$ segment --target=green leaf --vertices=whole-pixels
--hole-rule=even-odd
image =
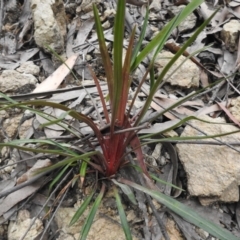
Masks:
[[[46,123],[41,124],[41,127],[45,127],[50,126],[56,124],[60,122],[60,123],[64,120],[67,115],[69,115],[69,111],[68,111],[61,113],[61,115],[57,118],[55,119],[57,120],[53,120]]]
[[[222,240],[240,240],[230,232],[223,228],[206,219],[197,213],[192,209],[189,207],[170,197],[165,195],[160,192],[148,189],[149,188],[144,187],[132,182],[125,179],[121,179],[120,181],[125,184],[127,184],[132,187],[149,195],[154,198],[159,202],[167,207],[172,211],[180,216],[187,221],[204,230],[208,232],[214,236]]]
[[[78,221],[81,216],[85,211],[86,209],[89,205],[92,199],[95,192],[96,191],[92,191],[91,193],[84,201],[78,209],[72,218],[70,222],[69,226],[71,226]]]
[[[135,62],[134,63],[131,67],[131,71],[134,71],[137,67],[143,60],[154,48],[158,47],[158,52],[159,52],[170,35],[172,31],[169,30],[176,28],[185,18],[187,18],[202,2],[203,4],[204,0],[194,0],[189,3],[183,10],[180,14],[176,16],[161,30],[151,41],[142,51],[137,57]]]
[[[158,88],[159,84],[162,80],[171,67],[173,66],[176,61],[193,42],[197,37],[210,22],[215,15],[218,11],[218,9],[205,21],[204,22],[195,32],[184,44],[174,56],[168,63],[163,70],[156,81],[156,89]]]
[[[25,151],[41,153],[50,153],[65,156],[73,156],[67,152],[63,151],[59,149],[55,150],[47,149],[42,149],[38,147],[39,148],[33,148],[21,146],[22,144],[29,143],[37,143],[52,144],[51,141],[46,140],[42,140],[38,139],[39,140],[29,139],[23,139],[19,140],[15,140],[8,142],[4,143],[0,143],[0,147],[2,147],[6,146],[16,148]]]
[[[80,169],[80,188],[84,187],[83,186],[86,173],[87,169],[88,163],[90,160],[90,158],[86,158],[88,159],[85,159],[85,161],[82,161]]]
[[[29,101],[20,103],[13,104],[9,107],[29,106],[27,105],[40,106],[49,106],[55,108],[60,109],[67,112],[70,116],[81,121],[85,123],[90,127],[91,127],[94,132],[95,133],[102,148],[104,148],[103,144],[103,137],[100,131],[97,126],[90,118],[85,115],[80,113],[65,106],[64,105],[52,102],[49,102],[41,100],[31,100],[33,101]],[[106,159],[102,158],[103,161],[105,161],[105,160]],[[5,109],[5,107],[1,109]],[[107,164],[106,162],[104,163]],[[0,94],[1,96],[1,92]]]
[[[50,139],[23,139],[17,140],[19,139],[11,141],[4,143],[0,143],[0,146],[13,146],[20,149],[20,145],[31,143],[35,143],[38,144],[38,148],[26,148],[27,149],[32,149],[29,151],[36,152],[42,152],[46,151],[44,149],[40,149],[40,146],[47,145],[51,145],[60,149],[58,150],[46,150],[49,151],[52,153],[56,153],[61,154],[67,156],[75,156],[79,157],[79,154],[76,153],[69,149],[72,146],[66,143],[59,143]],[[22,148],[25,148],[25,147],[22,146]],[[62,154],[63,153],[65,154]]]
[[[233,131],[219,134],[212,135],[198,136],[188,136],[174,137],[161,139],[161,138],[155,141],[150,141],[146,144],[148,144],[156,142],[167,142],[167,141],[171,142],[172,140],[176,141],[177,140],[197,140],[213,138],[212,139],[219,137],[221,137],[233,134],[238,133],[240,130],[235,130],[237,131]],[[169,128],[164,130],[165,131],[161,131],[151,134],[147,134],[140,137],[139,137],[140,139],[153,138],[153,137],[165,132],[169,131],[178,127],[190,120],[195,119],[200,121],[207,122],[205,121],[200,119],[192,116],[190,116],[183,119],[173,126]],[[206,123],[215,124],[219,124],[219,123],[209,122]],[[222,123],[220,123],[220,124],[224,124]]]
[[[49,187],[49,193],[50,193],[53,187],[59,180],[66,171],[71,164],[72,163],[70,163],[66,165],[61,171],[52,181]]]
[[[85,177],[86,173],[86,168],[87,170],[88,163],[90,159],[88,158],[83,160],[86,160],[81,163],[80,174],[81,177]]]
[[[124,124],[126,107],[129,93],[129,89],[131,84],[130,69],[130,63],[132,54],[132,50],[133,46],[135,33],[136,27],[134,27],[132,32],[130,38],[126,54],[125,58],[124,63],[122,74],[123,74],[122,79],[121,81],[123,82],[122,86],[121,97],[121,102],[118,103],[117,114],[118,124],[119,126],[123,126]]]
[[[114,188],[114,193],[116,200],[118,210],[121,222],[121,224],[125,234],[126,240],[132,240],[131,232],[129,226],[126,216],[124,211],[123,206],[121,202],[121,200],[117,190],[115,186]]]
[[[152,179],[156,181],[172,187],[181,191],[185,191],[185,190],[176,186],[175,185],[165,181],[157,177],[153,174],[149,173],[151,174],[149,174]],[[142,172],[142,170],[139,166],[131,164],[128,166],[134,167],[138,172]]]
[[[150,91],[151,91],[154,85],[155,80],[154,67],[151,67],[149,74],[150,72]]]
[[[164,45],[175,28],[177,23],[178,23],[180,18],[183,11],[182,9],[176,16],[173,20],[174,20],[170,26],[167,30],[165,35],[164,35],[159,43],[159,45],[157,46],[153,56],[150,63],[151,69],[153,66],[153,64],[157,56],[157,55],[162,49]]]
[[[146,31],[148,23],[149,13],[149,6],[147,6],[146,13],[144,20],[144,21],[143,25],[141,29],[141,33],[136,45],[133,52],[131,62],[131,68],[132,66],[135,61],[138,54],[139,50],[141,47],[143,40],[145,36]]]
[[[139,124],[141,120],[146,113],[156,92],[159,87],[160,83],[162,82],[165,75],[174,64],[176,61],[186,49],[197,37],[201,31],[205,28],[215,15],[216,14],[218,10],[216,10],[207,20],[203,22],[203,23],[198,29],[187,41],[183,46],[174,56],[165,67],[151,89],[144,105],[138,118],[135,123],[135,126]],[[194,2],[193,0],[190,4]]]
[[[91,210],[88,216],[82,229],[81,233],[79,237],[79,239],[84,240],[88,239],[87,238],[87,236],[92,225],[93,221],[94,218],[98,208],[102,200],[105,190],[105,185],[103,185],[101,190],[93,205]]]
[[[113,131],[115,123],[117,119],[117,117],[118,107],[121,102],[121,96],[123,85],[122,77],[123,77],[122,65],[123,45],[124,36],[125,8],[126,1],[122,0],[117,2],[117,9],[114,24],[114,32],[113,53],[113,61],[114,81],[113,104],[112,113],[111,130]]]
[[[26,103],[25,105],[20,103],[16,101],[15,101],[6,95],[2,93],[0,93],[0,97],[1,96],[10,102],[8,103],[8,105],[2,108],[0,108],[0,110],[13,108],[15,106],[24,109],[26,109],[38,115],[47,120],[48,120],[49,125],[56,124],[67,130],[67,131],[71,133],[77,137],[79,137],[79,135],[74,131],[66,126],[66,124],[60,122],[55,120],[57,118],[49,114],[36,109],[32,109],[32,108],[26,106]],[[66,116],[67,115],[70,113],[66,112]],[[43,127],[46,125],[42,124]],[[7,103],[3,104],[6,105],[6,104]],[[9,104],[9,103],[13,103],[11,104]]]
[[[109,91],[110,101],[111,105],[113,100],[114,87],[113,76],[113,72],[110,57],[107,49],[103,31],[97,8],[96,7],[94,3],[93,5],[93,9],[95,21],[96,30],[97,32],[99,45],[103,63],[107,79],[108,89]]]
[[[74,151],[71,150],[71,145],[70,145],[66,143],[67,144],[63,143],[60,143],[56,141],[54,141],[50,139],[48,140],[51,144],[52,142],[52,145],[56,146],[60,149],[61,149],[65,152],[69,153],[69,155],[74,156],[79,156],[79,154],[74,152]]]
[[[119,186],[122,190],[127,196],[131,202],[135,205],[137,205],[137,203],[134,195],[130,187],[124,184],[122,184],[118,182],[114,179],[112,179],[113,183]]]
[[[49,171],[49,170],[53,170],[66,165],[70,163],[71,164],[80,160],[86,161],[85,160],[85,159],[91,156],[99,154],[99,152],[98,151],[94,151],[92,152],[88,152],[84,154],[77,156],[71,157],[73,158],[68,158],[59,162],[58,162],[55,164],[51,166],[47,167],[41,169],[40,171],[36,170],[36,173],[42,172],[46,170]],[[97,166],[94,166],[96,165],[90,162],[88,162],[88,164],[93,166],[93,167],[97,168],[98,164]],[[100,168],[96,170],[99,170],[97,171],[103,172]]]

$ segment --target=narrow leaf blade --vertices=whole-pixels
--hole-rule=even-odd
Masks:
[[[132,191],[129,186],[125,185],[126,184],[122,184],[118,182],[114,179],[111,180],[115,183],[113,184],[115,184],[120,187],[122,191],[126,194],[130,201],[135,205],[137,205],[137,203],[134,195]]]
[[[84,212],[89,205],[91,201],[94,194],[94,191],[92,191],[92,193],[85,199],[83,203],[78,209],[72,218],[70,222],[69,226],[71,226],[78,221],[78,220]]]
[[[143,26],[142,27],[140,36],[136,45],[133,51],[133,53],[131,61],[131,66],[133,65],[134,61],[135,61],[138,54],[140,48],[142,44],[143,40],[144,39],[147,27],[149,15],[149,6],[147,6],[146,13],[144,20]]]
[[[92,225],[94,217],[95,217],[96,213],[101,202],[105,191],[105,186],[104,184],[98,196],[95,201],[89,214],[82,229],[81,233],[79,237],[79,239],[83,240],[87,239],[87,236]]]
[[[163,70],[154,84],[153,88],[152,88],[148,97],[141,113],[141,115],[138,120],[139,121],[146,112],[151,103],[152,99],[160,84],[162,82],[165,75],[174,64],[176,61],[183,53],[187,48],[197,37],[201,32],[207,25],[215,15],[216,14],[218,10],[216,10],[197,30],[186,42],[183,46],[174,56],[169,62]]]
[[[144,187],[130,181],[124,179],[124,181],[122,178],[121,182],[130,186],[147,194],[148,194],[154,198],[159,202],[167,207],[172,211],[180,216],[187,221],[210,233],[211,234],[216,237],[223,240],[238,240],[238,238],[228,231],[206,219],[201,216],[192,209],[189,207],[170,197],[165,195],[160,192],[148,189],[149,188]]]
[[[121,97],[123,85],[122,76],[123,78],[122,63],[123,47],[124,33],[125,11],[126,0],[122,0],[117,2],[117,10],[114,23],[114,32],[113,53],[113,64],[114,80],[113,105],[112,112],[111,131],[113,131],[115,123],[117,119],[117,115],[118,109],[121,103]]]
[[[101,24],[100,17],[99,19],[98,11],[94,3],[93,5],[93,9],[95,21],[96,29],[97,32],[99,45],[103,63],[106,74],[108,87],[110,99],[111,103],[113,100],[113,74],[111,62],[109,54],[107,49],[103,31]]]
[[[134,63],[131,67],[131,71],[135,70],[136,68],[139,64],[155,47],[159,46],[159,42],[161,42],[163,38],[167,39],[170,35],[171,33],[172,32],[168,30],[171,28],[173,29],[176,27],[191,13],[202,3],[205,1],[203,0],[193,0],[195,1],[191,1],[182,11],[180,16],[177,16],[168,23],[152,40],[142,51],[137,57]],[[158,49],[159,51],[162,49]],[[177,21],[174,20],[178,19],[177,20]],[[174,22],[174,27],[173,25]]]
[[[117,191],[116,187],[114,187],[114,193],[116,200],[118,210],[121,222],[122,227],[124,231],[126,239],[128,240],[132,240],[131,232],[127,220],[123,207],[123,205],[122,205],[120,197]]]

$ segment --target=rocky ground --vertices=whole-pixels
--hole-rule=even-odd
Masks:
[[[105,38],[111,52],[113,36],[112,30],[116,6],[115,0],[104,1],[98,0],[44,0],[0,0],[0,27],[0,92],[22,101],[39,97],[65,104],[84,113],[88,113],[91,118],[97,121],[97,113],[94,109],[92,100],[82,87],[84,85],[102,112],[97,91],[86,64],[92,65],[101,83],[102,90],[106,92],[105,78],[101,61],[93,19],[92,2],[96,3],[100,12]],[[180,44],[186,41],[200,23],[205,19],[219,6],[220,10],[206,30],[201,33],[185,55],[181,57],[167,75],[161,88],[155,96],[148,115],[166,108],[185,96],[204,87],[224,76],[224,81],[171,111],[166,113],[148,129],[141,130],[138,134],[151,133],[166,129],[179,123],[183,117],[192,116],[203,118],[205,122],[192,120],[170,131],[164,133],[164,137],[214,135],[238,131],[240,126],[239,59],[240,1],[218,1],[204,2],[199,9],[188,17],[173,33],[155,62],[155,72],[158,76]],[[177,191],[173,197],[190,206],[205,217],[226,228],[240,238],[240,209],[239,196],[240,174],[240,132],[215,139],[195,140],[150,145],[145,147],[144,151],[149,169],[164,180],[182,187],[186,191]],[[71,188],[61,201],[55,202],[60,190],[48,197],[48,184],[50,180],[46,177],[16,191],[11,191],[14,187],[29,178],[31,169],[51,165],[51,156],[44,156],[5,147],[1,149],[0,164],[0,239],[18,240],[23,239],[42,239],[73,240],[78,239],[80,229],[84,222],[84,217],[70,228],[69,222],[87,194],[91,191],[91,179],[87,179],[86,186],[82,189],[80,185]],[[48,120],[27,110],[14,108],[0,111],[0,143],[16,139],[29,139],[42,137],[63,140],[65,135],[65,128],[58,125],[52,125],[41,129],[40,125]],[[98,240],[125,239],[113,197],[113,193],[109,191],[99,211],[89,234],[89,239]],[[162,233],[149,207],[143,200],[142,196],[137,196],[139,203],[138,209],[125,202],[125,208],[134,239],[162,239]],[[150,6],[149,23],[144,43],[148,43],[166,23],[182,9],[189,1],[152,0]],[[165,225],[170,239],[215,239],[206,232],[186,222],[158,204],[154,203]],[[126,40],[124,44],[126,48],[128,36],[134,24],[138,24],[137,35],[140,31],[146,7],[145,1],[129,0],[126,15]],[[133,108],[135,113],[142,107],[149,85],[146,81]],[[78,75],[78,80],[73,78],[47,46],[52,49],[73,68]],[[137,84],[146,69],[149,58],[136,71],[134,78]],[[73,126],[79,130],[83,136],[90,133],[89,127],[78,122]],[[41,111],[60,117],[63,112],[50,108],[45,108]],[[157,182],[158,187],[166,194],[170,195],[171,187]],[[61,189],[73,174],[74,170],[56,187]],[[189,54],[208,45],[208,48],[188,59]],[[48,208],[52,211],[48,219],[45,215]],[[134,94],[134,86],[129,97]],[[4,105],[3,96],[0,101]],[[72,120],[66,116],[66,121]]]

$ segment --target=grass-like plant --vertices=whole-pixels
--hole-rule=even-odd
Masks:
[[[161,50],[173,30],[203,2],[203,0],[193,0],[155,36],[151,42],[140,51],[142,41],[144,37],[147,24],[148,14],[148,10],[146,15],[141,34],[136,42],[138,42],[134,47],[135,33],[135,27],[130,35],[129,43],[124,61],[122,64],[123,52],[124,28],[125,12],[126,4],[125,0],[118,1],[114,25],[113,64],[107,49],[101,24],[97,9],[95,5],[93,7],[95,20],[95,24],[98,37],[99,45],[106,76],[108,89],[108,98],[104,97],[96,75],[90,67],[90,71],[96,84],[103,108],[105,120],[105,127],[101,128],[89,117],[58,103],[37,100],[18,103],[6,97],[9,101],[8,105],[1,108],[19,107],[25,109],[31,109],[27,106],[49,106],[63,110],[67,113],[60,119],[52,120],[51,116],[35,109],[30,110],[49,120],[49,124],[60,124],[67,114],[74,118],[87,124],[92,129],[101,148],[101,152],[97,150],[81,153],[67,143],[63,144],[52,140],[15,140],[11,142],[0,144],[0,146],[5,146],[16,147],[23,150],[57,154],[65,157],[63,160],[43,170],[46,171],[52,171],[58,168],[62,169],[51,184],[50,189],[64,175],[66,171],[76,163],[80,161],[81,165],[79,170],[79,174],[72,179],[71,183],[74,184],[78,178],[83,181],[90,168],[98,173],[104,180],[100,181],[101,186],[96,182],[92,192],[85,200],[74,216],[70,224],[74,224],[78,220],[94,198],[97,192],[99,192],[95,199],[90,212],[80,233],[79,239],[86,239],[92,224],[94,217],[107,189],[113,186],[120,218],[123,229],[125,233],[126,239],[132,239],[130,229],[123,208],[118,190],[120,188],[122,192],[126,194],[133,203],[136,204],[132,188],[145,193],[155,199],[186,220],[207,231],[214,236],[220,239],[237,239],[228,231],[205,219],[186,206],[174,199],[161,193],[154,184],[146,166],[141,146],[141,142],[137,132],[148,125],[140,123],[145,115],[155,94],[169,69],[195,39],[198,35],[211,20],[214,14],[200,26],[169,62],[156,80],[152,74],[154,62],[157,55]],[[137,67],[150,52],[154,52],[146,72],[140,81],[131,106],[127,109],[127,103],[132,80],[132,76]],[[141,185],[130,181],[129,179],[119,178],[116,177],[120,169],[126,165],[129,153],[130,155],[129,146],[136,155],[137,164],[134,169],[138,169]],[[150,73],[150,90],[143,107],[136,117],[130,116],[134,101],[149,73]],[[193,96],[193,94],[186,97],[148,121],[148,124],[165,112],[174,108]],[[19,144],[34,142],[40,144],[39,148],[33,149],[25,147]],[[80,136],[69,128],[64,127],[78,138]],[[193,117],[188,117],[180,122],[181,124]],[[148,139],[158,133],[146,135]],[[40,147],[42,145],[49,145],[48,149]],[[109,101],[110,111],[107,110],[107,101]],[[162,139],[153,139],[159,143]]]

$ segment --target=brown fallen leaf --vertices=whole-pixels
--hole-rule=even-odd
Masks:
[[[206,73],[202,68],[200,71],[200,80],[202,84],[203,89],[204,88],[208,86],[209,85],[208,76]]]
[[[34,176],[34,172],[35,174],[36,170],[40,170],[42,168],[47,167],[53,164],[51,162],[49,159],[44,159],[46,160],[39,160],[34,164],[32,168],[31,168],[25,173],[17,179],[17,185],[26,181],[27,181]]]
[[[1,202],[0,215],[1,216],[9,210],[18,203],[25,199],[29,196],[35,192],[42,186],[42,182],[40,181],[28,186],[27,186],[14,192],[10,194]]]
[[[78,57],[78,55],[74,55],[69,58],[53,73],[46,79],[40,84],[37,86],[33,92],[33,93],[49,91],[57,89],[64,79],[69,73],[70,71],[70,69],[72,69]]]
[[[240,123],[238,121],[230,112],[224,105],[223,103],[216,102],[219,106],[227,115],[232,121],[233,122],[238,126],[240,127]]]

